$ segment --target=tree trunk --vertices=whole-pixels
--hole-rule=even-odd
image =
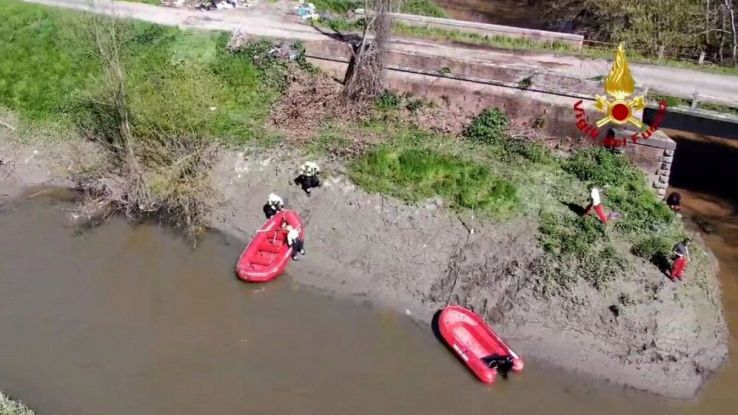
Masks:
[[[724,0],[724,4],[726,9],[728,13],[729,21],[731,27],[732,39],[732,59],[734,64],[738,62],[738,33],[736,29],[735,7],[732,0]]]

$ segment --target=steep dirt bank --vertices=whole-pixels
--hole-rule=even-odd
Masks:
[[[713,271],[708,279],[688,279],[683,285],[671,283],[646,263],[632,283],[617,282],[601,293],[587,285],[575,286],[569,296],[548,298],[539,293],[537,278],[528,267],[541,253],[536,240],[536,224],[521,219],[503,223],[475,223],[473,236],[464,228],[473,222],[468,215],[456,219],[436,200],[413,206],[359,190],[344,177],[340,163],[326,164],[329,174],[325,186],[308,199],[292,182],[294,169],[302,160],[290,150],[278,151],[251,151],[247,154],[222,150],[213,175],[221,203],[215,207],[211,223],[215,229],[235,235],[245,242],[264,221],[260,208],[270,190],[281,193],[289,206],[301,211],[307,224],[307,258],[290,266],[289,272],[297,281],[342,296],[348,296],[409,312],[411,316],[427,323],[434,312],[449,302],[469,306],[483,315],[524,355],[540,357],[564,367],[642,389],[674,397],[690,397],[726,356],[726,331],[719,299],[719,287]],[[0,158],[5,161],[0,170],[0,193],[15,194],[22,186],[52,181],[63,183],[72,158],[64,147],[56,146],[52,157],[44,157],[41,149],[27,164],[24,160],[35,148],[2,140]],[[694,266],[716,267],[712,256],[695,260]],[[639,292],[644,279],[650,283],[652,291]]]

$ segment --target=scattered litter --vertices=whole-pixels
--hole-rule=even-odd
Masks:
[[[238,342],[243,343],[248,343],[248,339],[246,338],[242,338],[238,340],[240,341]]]
[[[409,316],[412,314],[410,310],[408,309],[406,309],[405,312],[406,315]]]
[[[252,3],[250,1],[238,0],[202,0],[195,7],[195,9],[203,11],[219,10],[226,9],[247,8],[252,6]],[[178,7],[181,7],[181,4],[173,4]]]
[[[311,19],[319,19],[320,16],[316,13],[316,9],[314,5],[310,3],[305,4],[304,1],[300,1],[298,5],[294,8],[295,12],[300,18],[304,20]]]
[[[284,59],[295,60],[301,52],[295,45],[294,43],[282,42],[271,49],[270,49],[268,53],[269,55],[278,59]]]
[[[215,111],[216,109],[216,107],[212,106],[211,108],[210,106],[210,111]]]

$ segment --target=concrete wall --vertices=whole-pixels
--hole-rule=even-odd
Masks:
[[[725,114],[716,114],[704,111],[696,110],[685,108],[668,108],[666,115],[660,127],[711,136],[738,140],[738,116],[733,116]],[[653,120],[658,108],[653,106],[645,107],[643,118],[645,122],[651,123]]]
[[[656,130],[648,140],[640,140],[637,144],[629,143],[621,149],[634,163],[638,167],[645,173],[649,183],[657,192],[660,196],[664,196],[669,183],[669,179],[671,171],[671,167],[676,149],[676,143],[667,135],[661,131]],[[630,137],[633,131],[625,129],[614,129],[617,137],[622,138],[626,138]]]
[[[557,82],[569,82],[565,77],[553,77],[543,80],[545,91],[540,91],[536,88],[520,89],[514,73],[493,65],[476,65],[466,62],[434,61],[422,56],[392,55],[385,77],[386,87],[397,92],[406,93],[432,101],[440,105],[450,105],[474,116],[490,106],[502,108],[518,122],[543,122],[542,132],[552,137],[550,144],[571,147],[590,145],[593,140],[583,137],[576,125],[574,104],[581,100],[590,124],[594,124],[600,115],[594,108],[594,102],[585,95],[579,96],[551,91],[557,87]],[[627,137],[629,142],[622,150],[647,176],[650,184],[662,196],[666,190],[676,143],[662,132],[657,130],[648,140],[640,140],[636,145],[629,141],[632,131],[625,129],[615,129],[618,137]],[[306,45],[309,61],[339,79],[343,79],[347,66],[349,51],[344,45]],[[440,64],[452,66],[459,76],[444,76],[425,69],[416,70],[409,66],[399,66],[399,64],[436,68]],[[583,92],[601,93],[599,83],[593,82],[579,85]],[[484,75],[507,79],[513,82],[498,82],[482,79]],[[602,128],[596,143],[602,145],[607,128]]]
[[[397,13],[390,13],[394,21],[411,26],[444,29],[444,30],[474,33],[485,36],[500,36],[518,38],[526,38],[542,42],[558,42],[563,43],[580,50],[583,44],[584,36],[581,35],[515,27],[457,20]],[[355,12],[357,16],[364,16],[364,9],[357,9]],[[369,15],[372,15],[372,11],[369,11]]]

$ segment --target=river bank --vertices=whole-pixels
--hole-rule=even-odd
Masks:
[[[361,108],[344,105],[337,82],[309,68],[297,49],[292,62],[272,56],[273,44],[262,42],[227,47],[227,36],[183,31],[142,23],[121,22],[121,61],[127,77],[119,83],[99,85],[100,68],[88,44],[75,35],[91,25],[74,13],[14,3],[8,20],[13,43],[3,45],[15,58],[3,60],[1,68],[17,79],[0,92],[1,103],[14,109],[2,117],[17,130],[0,129],[1,191],[9,198],[28,186],[51,182],[88,191],[87,207],[106,206],[133,219],[174,222],[187,230],[203,225],[235,237],[242,247],[262,223],[261,206],[272,190],[287,198],[287,205],[300,211],[307,224],[307,259],[291,266],[292,277],[320,290],[396,309],[427,324],[435,311],[449,303],[466,305],[484,316],[525,356],[535,356],[571,370],[669,396],[691,398],[725,358],[727,332],[722,310],[715,258],[698,241],[693,250],[693,261],[684,284],[669,283],[657,262],[686,231],[627,159],[597,148],[550,149],[537,141],[534,127],[519,131],[503,110],[492,108],[475,117],[455,117],[451,108],[388,92]],[[605,204],[624,215],[608,228],[577,213],[587,200],[588,186],[610,184]],[[297,166],[309,156],[325,167],[325,185],[309,200],[291,183]],[[104,92],[125,86],[128,102],[112,101]],[[40,45],[44,53],[35,56],[21,51],[24,44]],[[37,71],[39,58],[46,59],[45,71]],[[28,29],[43,21],[44,31]],[[119,124],[120,112],[132,115]],[[189,226],[194,206],[196,226]]]
[[[416,413],[442,415],[457,411],[472,414],[496,412],[529,414],[548,413],[619,415],[625,413],[659,415],[689,414],[694,406],[701,415],[724,414],[734,400],[697,402],[667,399],[561,370],[527,354],[525,372],[489,387],[482,384],[433,335],[426,322],[418,325],[403,312],[331,296],[301,283],[300,269],[292,267],[278,279],[267,285],[244,284],[233,276],[233,262],[243,247],[243,240],[215,233],[205,234],[196,248],[167,227],[149,223],[134,226],[115,216],[106,224],[79,234],[70,226],[71,196],[62,192],[39,194],[35,188],[1,209],[0,229],[15,238],[0,238],[0,309],[0,328],[5,335],[0,343],[0,387],[9,395],[28,404],[39,414],[72,415],[178,415],[184,413],[256,413],[266,415]],[[44,255],[27,255],[41,246],[52,248]],[[725,385],[709,385],[710,393]],[[331,270],[339,280],[341,269]]]
[[[469,217],[456,218],[445,209],[441,200],[432,200],[414,207],[392,198],[369,194],[354,186],[341,171],[341,162],[328,163],[326,167],[332,174],[310,200],[291,182],[295,153],[270,150],[248,154],[223,150],[212,173],[221,201],[212,212],[211,226],[245,243],[264,220],[260,213],[263,195],[276,190],[285,197],[288,205],[302,213],[307,225],[307,258],[290,266],[290,273],[302,283],[341,297],[350,297],[399,310],[426,324],[434,312],[448,303],[467,305],[483,315],[523,354],[538,357],[565,368],[640,389],[676,397],[691,398],[726,356],[724,322],[720,313],[719,287],[714,279],[677,285],[667,282],[662,275],[644,269],[641,277],[656,283],[652,294],[657,301],[644,303],[636,286],[622,281],[604,295],[583,285],[576,287],[580,307],[563,298],[543,298],[534,293],[530,263],[542,255],[536,240],[536,224],[521,220],[504,223],[476,222],[474,236],[469,234],[463,222],[471,223]],[[73,152],[42,146],[12,145],[5,140],[0,158],[4,159],[0,192],[12,197],[33,184],[66,184]],[[625,292],[633,304],[621,305],[622,315],[614,316],[610,306]],[[715,266],[711,259],[699,266]]]

